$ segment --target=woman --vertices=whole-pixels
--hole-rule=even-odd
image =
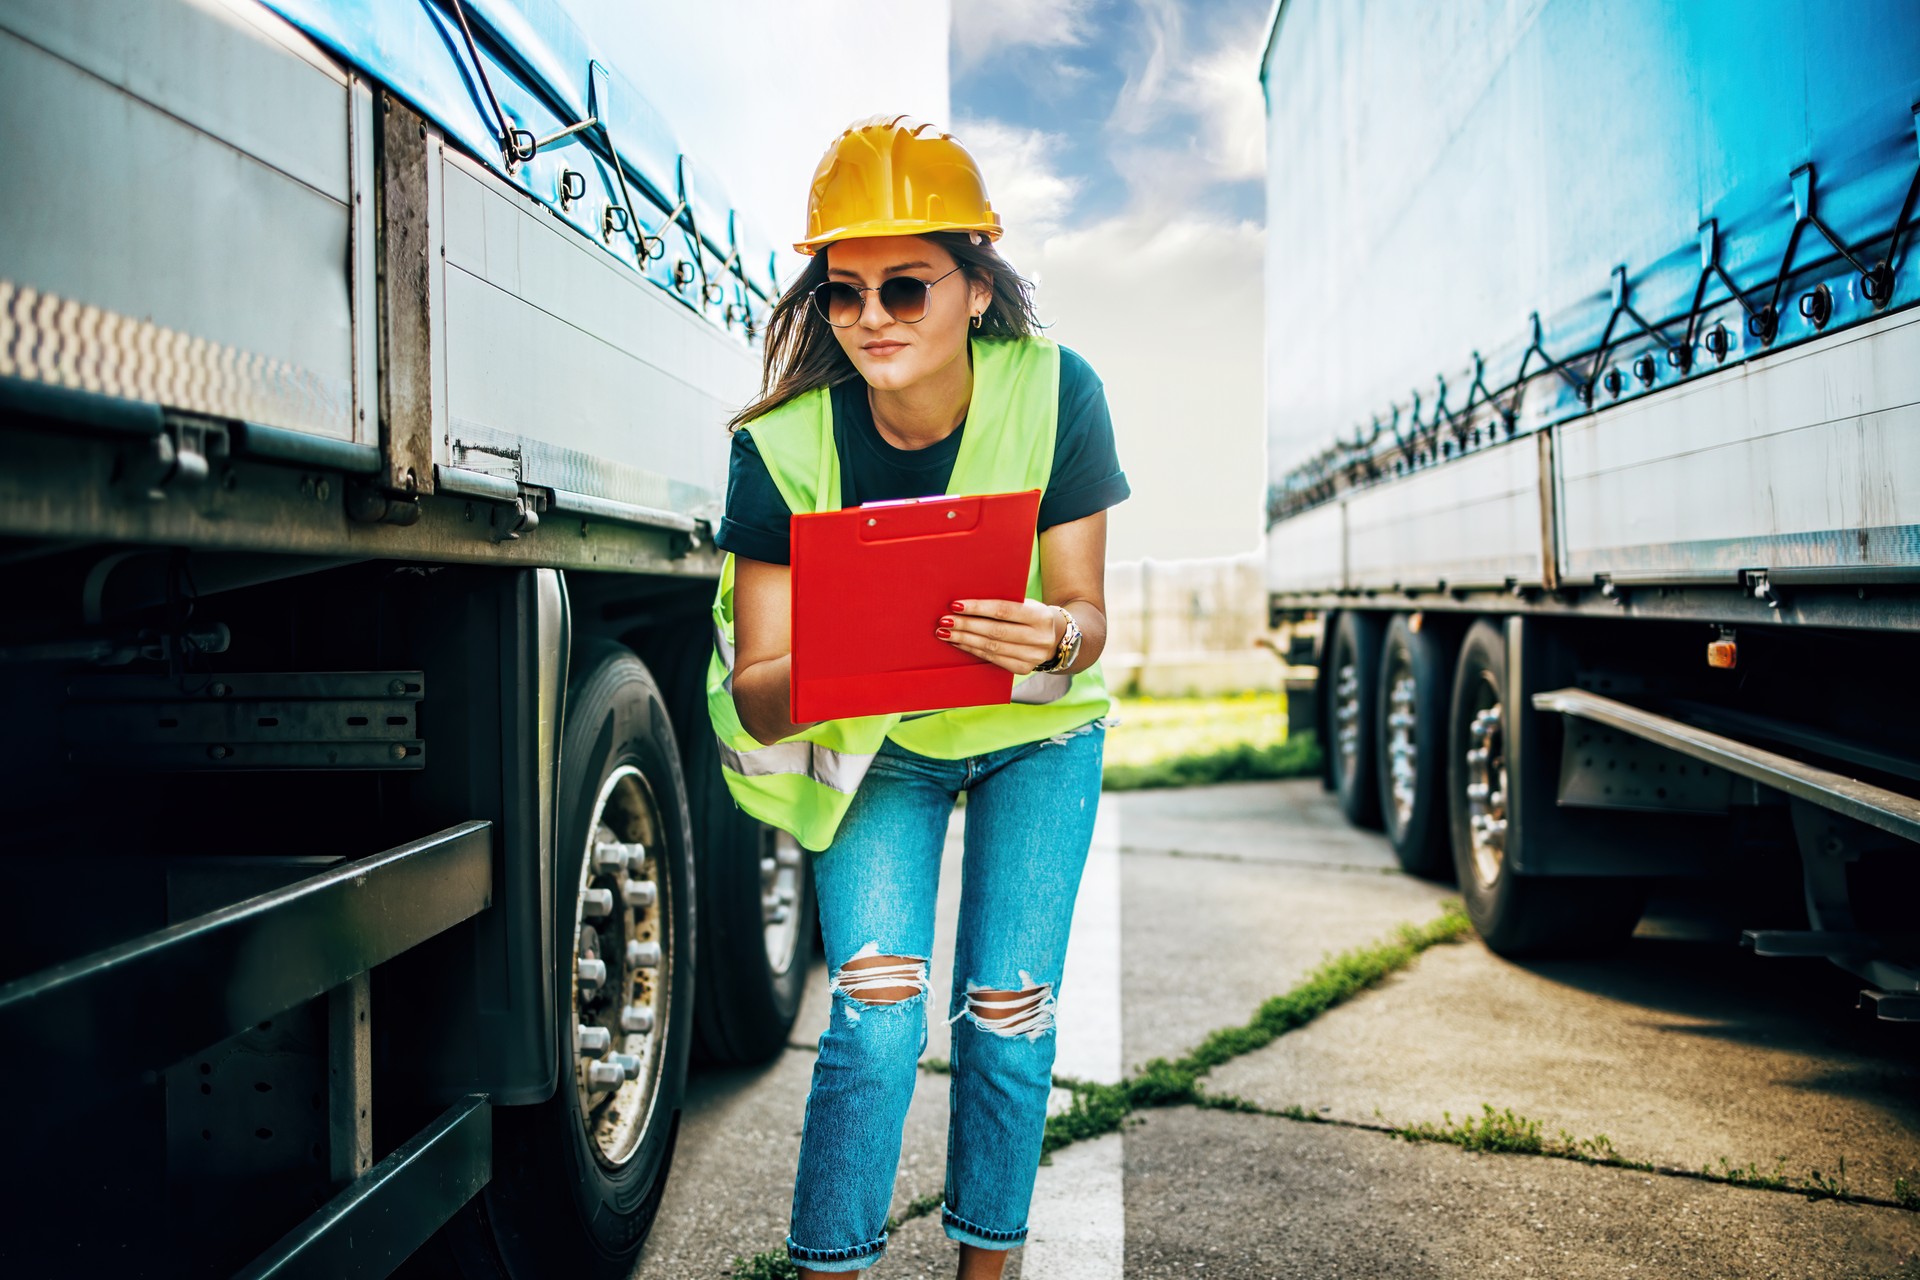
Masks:
[[[907,1110],[927,1036],[928,972],[941,853],[958,792],[968,792],[953,999],[949,1136],[942,1223],[959,1244],[962,1280],[999,1277],[1008,1251],[1024,1240],[1054,1061],[1053,1019],[1071,915],[1096,813],[1109,700],[1097,664],[1104,642],[1105,508],[1127,497],[1100,382],[1079,357],[1038,336],[1027,286],[989,244],[1001,233],[973,159],[952,138],[904,117],[877,117],[848,128],[824,156],[809,193],[808,268],[776,306],[768,325],[762,397],[735,418],[726,516],[716,540],[728,554],[714,613],[720,638],[710,670],[709,701],[728,783],[740,805],[811,849],[832,999],[807,1102],[787,1247],[802,1276],[866,1269],[880,1258]],[[788,516],[880,499],[1043,489],[1027,599],[961,599],[925,625],[959,650],[1017,673],[1012,704],[795,724],[789,711]],[[847,601],[848,628],[858,627],[860,601]]]

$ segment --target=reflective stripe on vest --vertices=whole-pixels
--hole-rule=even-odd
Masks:
[[[717,746],[724,767],[746,777],[761,777],[779,774],[800,774],[842,793],[853,795],[875,755],[834,751],[817,742],[784,741],[741,752],[722,740]]]

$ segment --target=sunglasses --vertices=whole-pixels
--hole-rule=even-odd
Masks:
[[[931,288],[961,268],[957,266],[931,282],[910,276],[899,276],[888,279],[878,286],[861,287],[838,281],[823,282],[810,291],[814,308],[827,323],[838,328],[849,327],[857,323],[864,309],[864,292],[877,291],[880,306],[893,320],[903,323],[917,323],[926,316]]]

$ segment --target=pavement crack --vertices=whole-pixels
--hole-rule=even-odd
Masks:
[[[1234,1095],[1196,1092],[1196,1098],[1181,1104],[1378,1134],[1412,1143],[1455,1146],[1482,1154],[1536,1157],[1728,1186],[1746,1190],[1920,1213],[1920,1198],[1905,1178],[1895,1177],[1893,1196],[1885,1197],[1852,1191],[1844,1186],[1844,1160],[1839,1178],[1813,1170],[1807,1179],[1798,1182],[1779,1173],[1757,1174],[1756,1166],[1738,1167],[1721,1160],[1722,1170],[1694,1169],[1652,1161],[1635,1161],[1619,1155],[1604,1136],[1580,1141],[1565,1132],[1556,1140],[1540,1137],[1537,1122],[1526,1121],[1509,1110],[1496,1113],[1488,1103],[1485,1119],[1454,1122],[1450,1115],[1442,1125],[1418,1124],[1402,1126],[1321,1115],[1299,1106],[1274,1109]]]

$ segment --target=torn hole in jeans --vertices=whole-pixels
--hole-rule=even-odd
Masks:
[[[970,980],[966,984],[966,1004],[947,1020],[950,1024],[969,1014],[974,1024],[993,1034],[1007,1037],[1024,1036],[1031,1041],[1054,1029],[1055,998],[1052,984],[1036,983],[1027,971],[1021,969],[1019,989],[1011,991],[989,988]]]
[[[877,940],[867,943],[833,974],[829,989],[845,997],[844,1006],[848,1023],[858,1022],[863,1008],[888,1008],[925,995],[928,988],[928,961],[923,958],[881,954]],[[848,968],[852,962],[868,958],[883,958],[887,963]],[[915,988],[909,995],[878,995],[903,987]]]

